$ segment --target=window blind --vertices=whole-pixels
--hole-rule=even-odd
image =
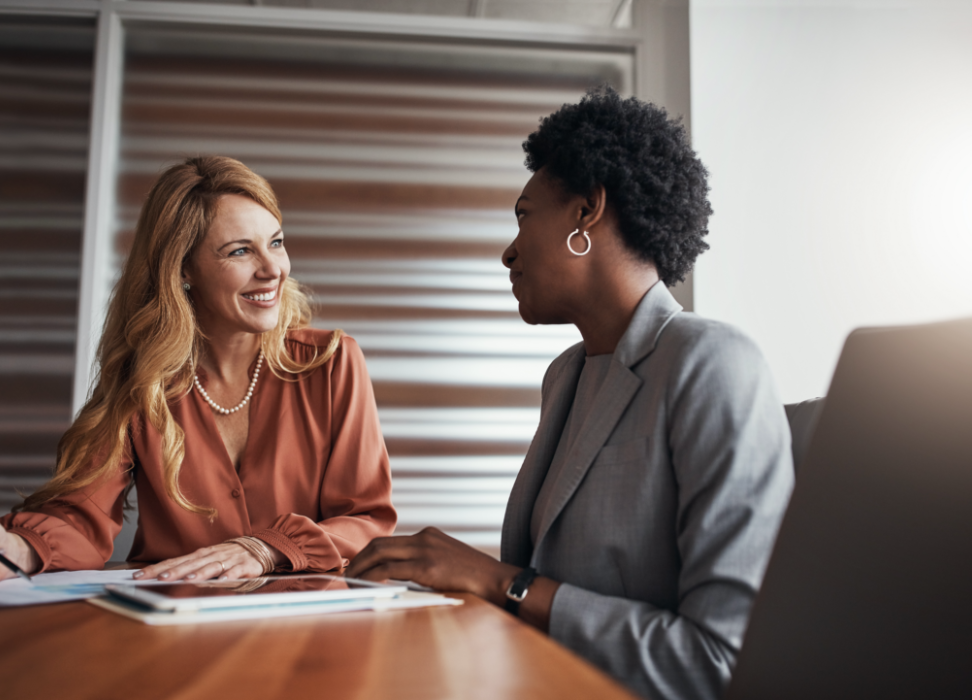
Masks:
[[[91,22],[10,17],[0,20],[0,142],[0,238],[4,252],[0,262],[0,512],[5,512],[21,500],[17,492],[30,493],[52,476],[57,442],[70,422],[82,226],[87,157],[94,34]]]

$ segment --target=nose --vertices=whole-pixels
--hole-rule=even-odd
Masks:
[[[256,272],[257,277],[263,279],[277,279],[281,277],[282,271],[282,261],[276,256],[265,252],[261,257],[261,263]]]
[[[517,257],[516,240],[514,239],[504,251],[501,259],[503,265],[510,270]]]

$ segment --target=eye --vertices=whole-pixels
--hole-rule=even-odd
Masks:
[[[282,248],[284,243],[283,238],[278,238],[273,240],[272,239],[270,246],[273,248]]]
[[[239,257],[248,251],[248,248],[242,247],[243,248],[236,249],[227,254],[232,257],[233,256]]]
[[[515,211],[515,215],[518,221],[523,215],[524,217],[525,213],[526,212],[521,209]]]

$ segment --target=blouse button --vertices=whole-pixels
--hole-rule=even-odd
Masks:
[[[239,498],[240,496],[240,492],[238,489],[234,489],[231,493],[231,495],[235,498]]]

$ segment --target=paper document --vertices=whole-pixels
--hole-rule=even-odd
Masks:
[[[35,574],[30,582],[18,577],[0,582],[0,607],[52,603],[83,599],[104,594],[104,585],[114,583],[135,583],[132,578],[134,570],[90,570]]]

